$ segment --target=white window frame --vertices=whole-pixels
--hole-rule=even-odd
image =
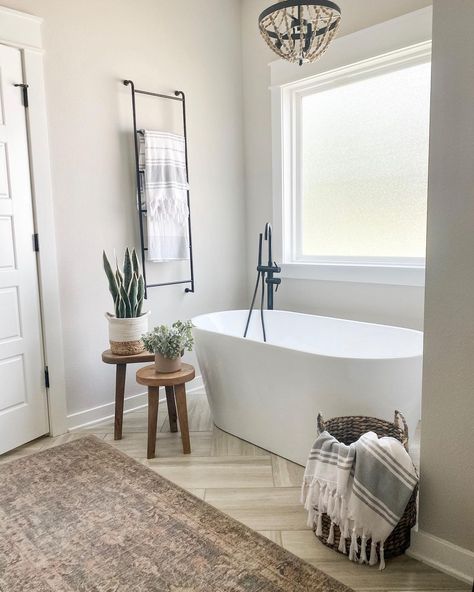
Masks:
[[[301,198],[301,191],[297,184],[302,174],[296,174],[297,166],[301,166],[301,140],[299,116],[303,97],[324,88],[329,88],[346,83],[349,79],[364,78],[383,72],[394,71],[406,66],[426,63],[431,60],[431,27],[432,9],[427,8],[335,40],[322,60],[297,69],[288,69],[288,65],[280,61],[271,64],[273,180],[273,219],[276,239],[277,255],[282,264],[282,275],[287,278],[361,282],[419,286],[424,286],[425,258],[396,258],[384,257],[367,259],[355,257],[306,257],[301,254],[301,239],[295,229],[302,228],[297,219],[298,212],[302,209],[296,207],[297,200]],[[346,56],[352,57],[350,64]]]

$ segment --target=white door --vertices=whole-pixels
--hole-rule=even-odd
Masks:
[[[42,340],[36,254],[33,244],[34,225],[29,172],[29,161],[25,110],[21,88],[13,85],[23,82],[21,55],[20,50],[0,45],[0,454],[49,432],[46,391],[42,350]]]

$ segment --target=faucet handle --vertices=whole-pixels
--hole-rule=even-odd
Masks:
[[[281,269],[276,262],[275,260],[273,264],[274,268],[274,270],[273,268],[274,273],[280,273],[281,271]]]

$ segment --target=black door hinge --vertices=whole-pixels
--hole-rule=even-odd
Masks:
[[[35,252],[39,252],[39,237],[38,233],[34,233],[33,236],[33,249]]]
[[[14,84],[15,87],[20,87],[22,88],[23,100],[23,104],[25,108],[28,108],[29,104],[28,99],[28,84],[20,83]]]
[[[50,387],[50,382],[49,371],[48,366],[45,366],[44,372],[45,378],[45,387],[48,388]]]

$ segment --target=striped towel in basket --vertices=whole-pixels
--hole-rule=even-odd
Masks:
[[[378,562],[376,546],[380,542],[380,569],[385,568],[384,553],[384,542],[398,523],[402,516],[418,480],[416,470],[410,457],[401,443],[393,437],[378,438],[375,433],[369,431],[349,446],[340,443],[327,432],[322,432],[314,444],[309,456],[303,484],[303,501],[309,513],[308,522],[311,527],[316,520],[316,535],[322,536],[321,514],[326,513],[331,519],[331,526],[327,543],[334,543],[334,524],[339,525],[341,533],[339,551],[346,553],[346,539],[351,539],[349,559],[374,565]],[[366,542],[371,538],[371,550],[369,559],[366,553]]]
[[[332,544],[334,540],[334,525],[340,526],[342,531],[347,520],[347,510],[348,492],[351,480],[351,472],[354,462],[356,449],[354,444],[348,446],[340,442],[324,430],[317,439],[310,452],[305,471],[302,494],[302,501],[308,511],[308,526],[313,526],[314,522],[317,522],[316,535],[322,536],[322,513],[327,514],[331,519],[331,525],[328,543]]]

